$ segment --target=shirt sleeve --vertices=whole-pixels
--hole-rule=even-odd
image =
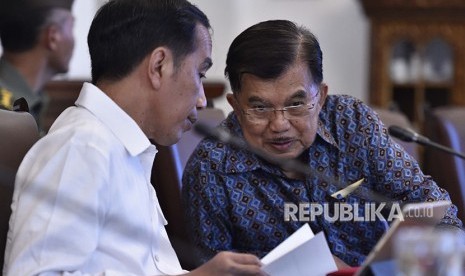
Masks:
[[[447,191],[439,187],[432,177],[423,173],[418,162],[410,155],[396,142],[388,135],[388,131],[386,127],[372,110],[366,107],[366,113],[364,117],[371,116],[373,120],[364,131],[367,133],[368,152],[371,175],[371,181],[375,186],[375,190],[393,199],[404,203],[446,200],[451,200]],[[447,224],[459,227],[462,227],[462,222],[457,217],[457,207],[453,204],[447,211],[440,224]]]
[[[22,164],[18,172],[12,206],[13,210],[8,238],[9,245],[7,248],[5,269],[6,275],[61,275],[64,271],[68,275],[86,275],[79,270],[92,254],[98,243],[99,231],[104,220],[105,212],[104,206],[108,206],[110,194],[106,189],[108,168],[105,167],[109,160],[94,146],[76,141],[63,144],[57,151],[47,152],[49,148],[57,148],[46,143],[42,143],[29,152]],[[109,271],[104,275],[121,275],[120,273]],[[95,275],[103,275],[103,271]]]
[[[208,169],[209,165],[205,160],[200,161],[198,157],[193,157],[188,164],[183,176],[183,201],[186,221],[190,230],[189,235],[197,251],[198,262],[202,264],[209,260],[218,252],[227,250],[230,251],[233,249],[232,241],[233,242],[231,225],[228,213],[228,203],[227,192],[224,188],[224,177],[219,175]]]

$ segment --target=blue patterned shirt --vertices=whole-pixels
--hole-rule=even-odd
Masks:
[[[287,178],[279,168],[247,151],[207,138],[200,143],[187,163],[183,177],[183,199],[191,237],[198,248],[200,261],[205,262],[218,252],[225,250],[251,253],[261,257],[270,251],[306,222],[301,220],[285,220],[284,211],[285,203],[316,203],[334,207],[337,203],[358,204],[360,217],[364,217],[369,208],[370,198],[359,193],[352,193],[347,198],[337,199],[329,195],[364,177],[364,184],[358,189],[372,191],[399,202],[449,200],[449,195],[430,178],[422,173],[417,162],[388,136],[387,130],[375,112],[361,101],[349,96],[329,95],[323,108],[320,112],[316,139],[304,154],[304,161],[314,173],[301,180]],[[315,234],[323,231],[333,254],[352,266],[360,265],[388,227],[386,221],[379,220],[351,221],[329,220],[322,214],[307,222]],[[220,126],[240,137],[244,137],[237,118],[232,112]],[[462,223],[456,216],[457,209],[452,205],[441,223],[462,227]],[[328,212],[334,215],[334,208]]]

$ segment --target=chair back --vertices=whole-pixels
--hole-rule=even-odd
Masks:
[[[438,185],[448,191],[452,201],[459,208],[459,218],[465,222],[465,160],[450,154],[428,147],[425,150],[425,172],[431,175]],[[427,118],[425,128],[425,134],[430,140],[459,152],[465,153],[465,107],[438,107],[427,113]]]
[[[159,200],[160,205],[168,222],[166,229],[171,242],[184,269],[192,270],[199,265],[195,261],[194,250],[189,240],[185,226],[181,195],[183,170],[188,159],[197,145],[201,141],[202,137],[193,131],[185,132],[177,144],[170,146],[163,146],[157,145],[158,152],[156,156],[152,170],[152,175],[151,179]],[[221,109],[214,108],[206,108],[198,111],[198,121],[213,127],[218,125],[226,117]]]
[[[39,138],[38,126],[33,116],[26,112],[19,112],[4,110],[0,110],[0,199],[0,268],[3,267],[4,255],[9,222],[9,218],[11,213],[11,205],[15,178],[17,170],[24,156],[31,147]]]

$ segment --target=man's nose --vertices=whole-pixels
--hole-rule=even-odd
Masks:
[[[199,98],[198,98],[196,107],[199,108],[205,108],[207,104],[207,101],[203,85],[202,85],[200,89]]]
[[[269,126],[270,127],[272,131],[278,132],[282,132],[287,130],[288,129],[290,124],[288,119],[286,118],[285,113],[286,111],[277,109],[279,110],[274,110],[274,111],[270,119]]]

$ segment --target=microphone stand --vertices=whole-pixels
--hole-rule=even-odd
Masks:
[[[425,146],[429,146],[435,149],[451,154],[459,157],[465,160],[465,154],[462,153],[454,150],[453,149],[437,143],[427,139],[427,141],[419,140],[418,139],[417,143]]]
[[[417,133],[411,130],[407,129],[395,125],[391,125],[388,129],[389,134],[403,141],[408,142],[413,142],[439,150],[459,157],[465,160],[465,154],[464,154],[453,149],[437,143],[432,141],[428,138]]]

